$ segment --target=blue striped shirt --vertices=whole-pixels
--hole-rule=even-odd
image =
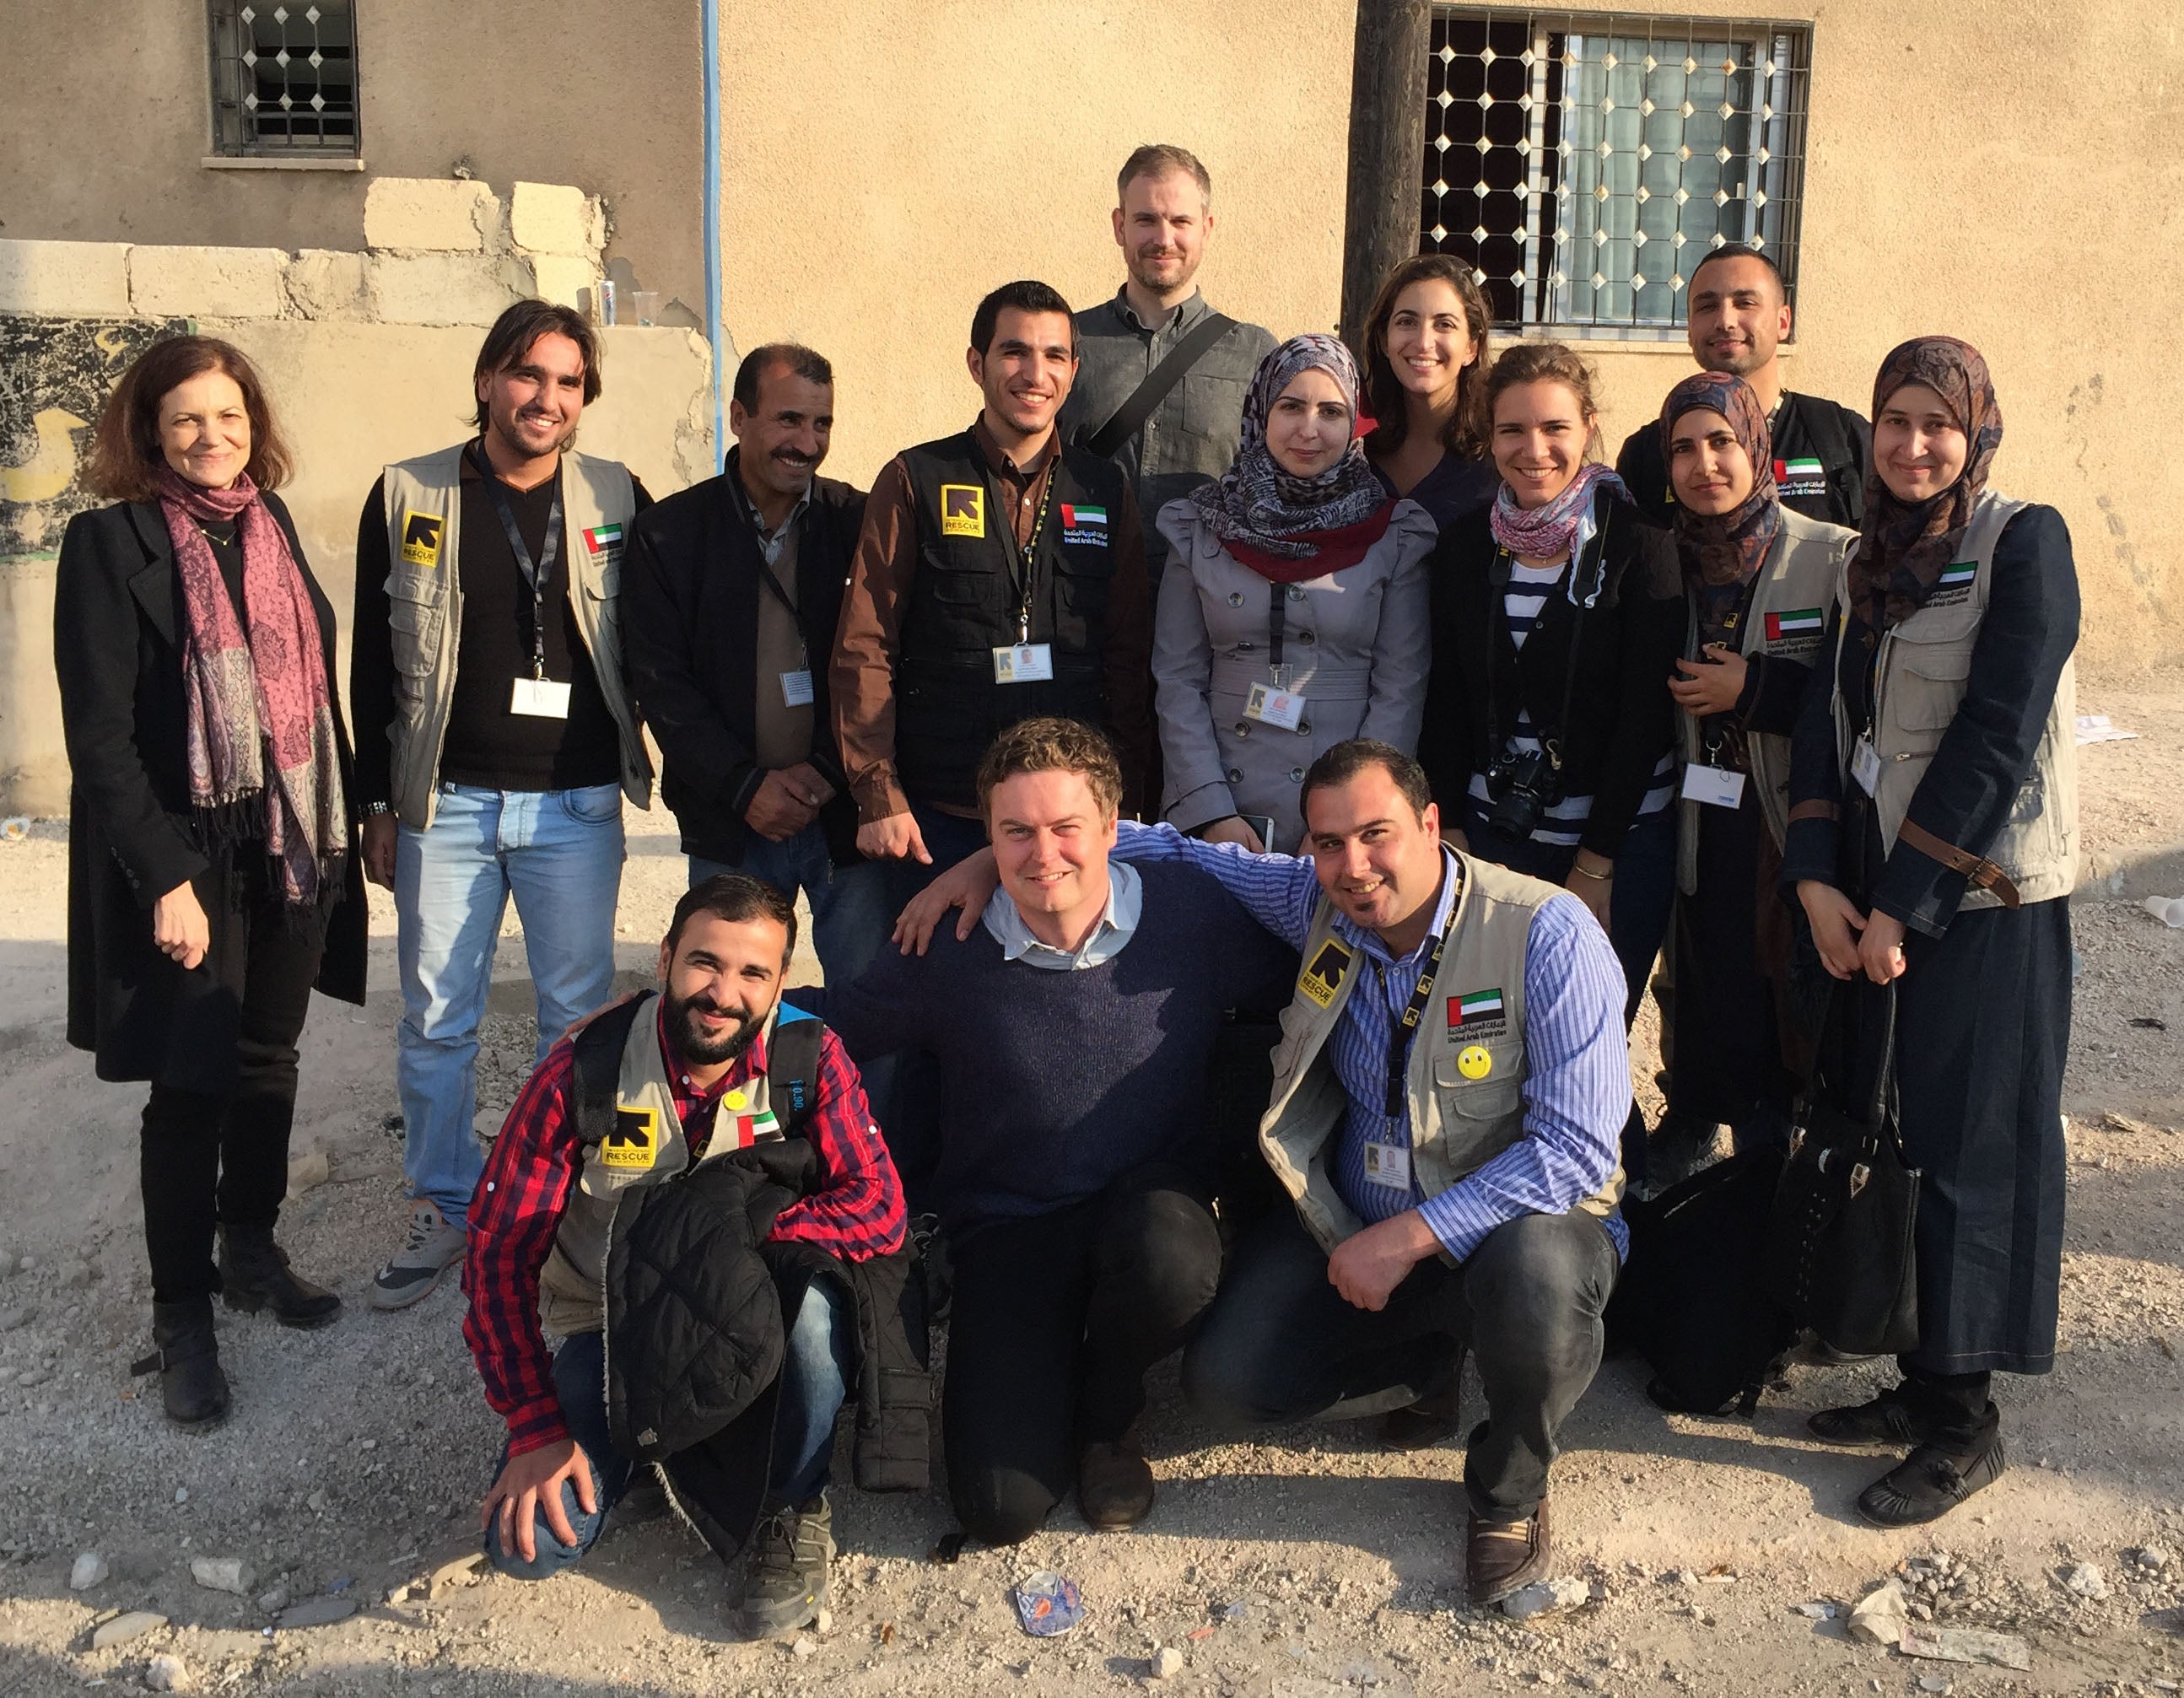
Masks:
[[[1523,1085],[1525,1135],[1437,1196],[1365,1178],[1367,1144],[1412,1145],[1408,1104],[1393,1118],[1383,1113],[1390,1037],[1414,994],[1435,936],[1446,927],[1456,897],[1452,856],[1444,850],[1444,873],[1429,938],[1398,960],[1376,935],[1337,912],[1333,927],[1375,970],[1359,976],[1327,1045],[1329,1060],[1350,1100],[1331,1172],[1339,1195],[1364,1221],[1375,1223],[1415,1207],[1444,1247],[1461,1262],[1498,1226],[1524,1213],[1564,1214],[1600,1190],[1615,1169],[1632,1096],[1623,1011],[1627,987],[1619,962],[1599,924],[1575,897],[1560,894],[1536,910],[1529,938],[1524,980],[1527,1076]],[[1209,872],[1267,929],[1301,951],[1323,893],[1312,860],[1280,855],[1252,855],[1237,845],[1187,839],[1168,825],[1150,826],[1121,821],[1117,854],[1132,860],[1184,860]],[[1627,1253],[1628,1231],[1618,1213],[1603,1222],[1620,1255]]]

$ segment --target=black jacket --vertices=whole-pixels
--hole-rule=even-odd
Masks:
[[[1447,824],[1461,823],[1471,775],[1489,771],[1495,755],[1490,727],[1505,741],[1525,707],[1542,738],[1559,721],[1567,681],[1570,704],[1568,723],[1560,727],[1563,753],[1562,795],[1594,797],[1580,846],[1611,860],[1617,853],[1673,735],[1673,703],[1666,687],[1685,632],[1685,605],[1675,546],[1668,532],[1639,521],[1629,505],[1604,489],[1596,497],[1596,532],[1574,568],[1581,594],[1599,579],[1600,594],[1581,617],[1562,586],[1551,593],[1521,653],[1510,637],[1494,570],[1499,551],[1490,529],[1490,506],[1464,516],[1444,531],[1428,563],[1432,596],[1432,660],[1418,754]],[[1575,673],[1570,674],[1572,628],[1580,630]]]
[[[766,775],[754,758],[758,691],[779,688],[777,680],[756,677],[756,627],[762,563],[755,529],[739,491],[738,449],[731,451],[725,473],[658,502],[635,520],[621,595],[626,676],[664,757],[662,798],[677,816],[685,854],[731,864],[740,862],[749,828],[744,815]],[[840,604],[864,511],[865,495],[846,484],[820,477],[799,523],[795,541],[797,618],[812,665],[813,746],[807,760],[837,792],[819,814],[836,865],[855,865],[855,811],[833,734],[827,679]]]
[[[132,502],[81,513],[70,521],[59,554],[54,614],[55,661],[72,782],[70,809],[68,1041],[95,1053],[98,1077],[111,1080],[160,1079],[185,1088],[223,1091],[232,1083],[233,1046],[198,1041],[233,1024],[220,1014],[241,987],[242,963],[211,960],[187,971],[153,946],[150,914],[157,898],[189,881],[209,908],[227,898],[190,817],[177,573],[170,536],[159,504]],[[365,1000],[367,915],[354,818],[344,889],[331,916],[317,988],[359,1005]],[[283,528],[317,615],[346,793],[355,802],[353,760],[336,687],[334,612],[311,573],[288,512],[276,495],[266,505]]]

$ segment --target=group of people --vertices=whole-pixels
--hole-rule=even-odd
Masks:
[[[1880,1398],[1812,1417],[1822,1439],[1907,1450],[1858,1500],[1883,1526],[1933,1520],[2002,1471],[1991,1374],[2053,1365],[2063,1200],[2059,1099],[2069,1024],[2075,568],[2060,517],[1987,487],[2002,415],[1978,352],[1944,336],[1908,341],[1883,362],[1865,418],[1781,385],[1792,307],[1764,253],[1717,247],[1688,286],[1693,374],[1605,465],[1591,368],[1566,345],[1490,346],[1488,309],[1465,265],[1427,253],[1394,268],[1358,341],[1272,335],[1213,311],[1194,281],[1215,225],[1208,175],[1182,148],[1141,148],[1123,167],[1112,224],[1128,273],[1114,299],[1078,314],[1043,283],[1011,282],[978,303],[966,359],[980,405],[967,429],[896,455],[865,493],[821,476],[834,415],[828,361],[792,342],[756,348],[735,373],[725,472],[655,503],[626,469],[572,447],[603,376],[591,326],[543,301],[510,307],[479,350],[471,440],[386,469],[359,520],[348,735],[335,683],[334,618],[276,490],[290,464],[259,376],[236,348],[200,336],[156,342],[111,398],[86,476],[114,504],[73,521],[60,556],[56,654],[73,769],[69,1033],[108,1078],[150,1081],[141,1144],[155,1344],[168,1417],[201,1428],[228,1410],[211,1300],[309,1328],[340,1310],[275,1241],[309,991],[363,1000],[365,877],[393,892],[403,1009],[395,1052],[411,1220],[367,1300],[399,1310],[464,1265],[465,1336],[508,1439],[482,1513],[495,1562],[541,1577],[581,1558],[644,1462],[744,1579],[749,1632],[801,1626],[826,1600],[835,1420],[853,1402],[860,1484],[908,1489],[928,1478],[927,1339],[944,1305],[946,1481],[968,1534],[1021,1540],[1072,1491],[1093,1526],[1134,1526],[1156,1495],[1138,1432],[1148,1368],[1178,1349],[1193,1407],[1228,1429],[1376,1410],[1393,1445],[1451,1438],[1467,1352],[1488,1405],[1466,1443],[1469,1595],[1491,1602],[1546,1572],[1550,1464],[1603,1352],[1603,1313],[1629,1247],[1625,1183],[1669,1186],[1713,1146],[1786,1150],[1819,1033],[1813,987],[1890,988],[1903,1135],[1925,1179],[1916,1228],[1919,1341]],[[625,802],[649,804],[649,729],[690,877],[659,949],[659,991],[610,1005]],[[477,1031],[511,895],[538,991],[537,1071],[498,1132],[474,1126]],[[1667,1116],[1649,1128],[1634,1106],[1626,1032],[1651,978],[1664,1006]],[[825,988],[783,994],[805,898]]]

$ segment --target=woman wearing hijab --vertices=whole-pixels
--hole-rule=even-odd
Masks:
[[[1448,833],[1476,855],[1570,888],[1607,929],[1627,977],[1626,1019],[1635,1012],[1665,932],[1674,887],[1673,725],[1666,680],[1683,637],[1684,610],[1674,547],[1665,532],[1639,521],[1616,476],[1595,459],[1599,431],[1590,368],[1566,345],[1523,343],[1504,352],[1487,377],[1482,398],[1501,484],[1492,503],[1444,529],[1430,558],[1432,664],[1419,749]]]
[[[1302,837],[1298,798],[1303,775],[1318,753],[1350,738],[1378,738],[1408,752],[1417,745],[1428,656],[1424,560],[1435,526],[1418,504],[1387,494],[1355,435],[1359,379],[1350,353],[1335,337],[1315,334],[1290,338],[1262,360],[1245,400],[1239,455],[1223,477],[1162,507],[1157,522],[1173,552],[1159,591],[1152,662],[1165,776],[1162,816],[1183,831],[1252,849],[1295,851]]]
[[[1796,728],[1783,881],[1805,908],[1823,963],[1837,979],[1896,985],[1895,1085],[1908,1158],[1924,1174],[1914,1235],[1919,1344],[1898,1359],[1902,1382],[1869,1403],[1816,1413],[1811,1429],[1832,1444],[1907,1448],[1909,1455],[1860,1495],[1858,1510],[1877,1525],[1900,1526],[1933,1521],[1998,1476],[2006,1464],[1989,1383],[1993,1371],[2045,1373],[2053,1363],[2065,1163],[2059,1104],[2071,1014],[2070,894],[2075,849],[2073,668],[2081,604],[2070,537],[2059,514],[1987,487],[2003,420],[1984,360],[1968,343],[1935,336],[1903,343],[1885,359],[1874,387],[1875,470],[1858,543],[1838,583],[1838,621]]]
[[[68,1040],[94,1053],[100,1079],[150,1082],[140,1135],[140,1172],[164,1411],[176,1423],[202,1429],[226,1415],[230,1393],[217,1358],[210,1298],[301,1328],[332,1322],[340,1299],[292,1272],[273,1234],[286,1181],[300,1035],[313,987],[359,1005],[364,1001],[365,914],[356,848],[348,745],[332,688],[335,621],[273,487],[288,468],[257,373],[237,348],[209,337],[158,342],[124,376],[103,412],[85,477],[112,504],[75,517],[59,553],[55,612],[56,664],[71,767]]]
[[[1698,373],[1677,384],[1664,402],[1658,428],[1674,500],[1671,517],[1690,609],[1685,654],[1670,681],[1683,768],[1673,952],[1676,973],[1669,1045],[1674,1061],[1667,1114],[1648,1154],[1647,1177],[1658,1189],[1692,1166],[1720,1122],[1730,1125],[1737,1147],[1786,1146],[1792,1098],[1809,1065],[1809,1042],[1791,1020],[1786,987],[1791,919],[1776,889],[1789,806],[1790,743],[1841,565],[1857,533],[1804,517],[1780,504],[1766,418],[1754,391],[1734,374]]]

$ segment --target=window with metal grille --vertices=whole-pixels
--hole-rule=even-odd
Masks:
[[[304,0],[304,3],[266,3],[266,0],[209,0],[213,111],[215,153],[226,156],[354,155],[359,151],[354,21],[352,0]]]
[[[1809,65],[1810,26],[1769,22],[1455,8],[1437,9],[1433,23],[1423,187],[1422,248],[1469,259],[1500,326],[1591,327],[1669,335],[1682,326],[1689,276],[1709,248],[1736,241],[1761,248],[1794,284]]]

